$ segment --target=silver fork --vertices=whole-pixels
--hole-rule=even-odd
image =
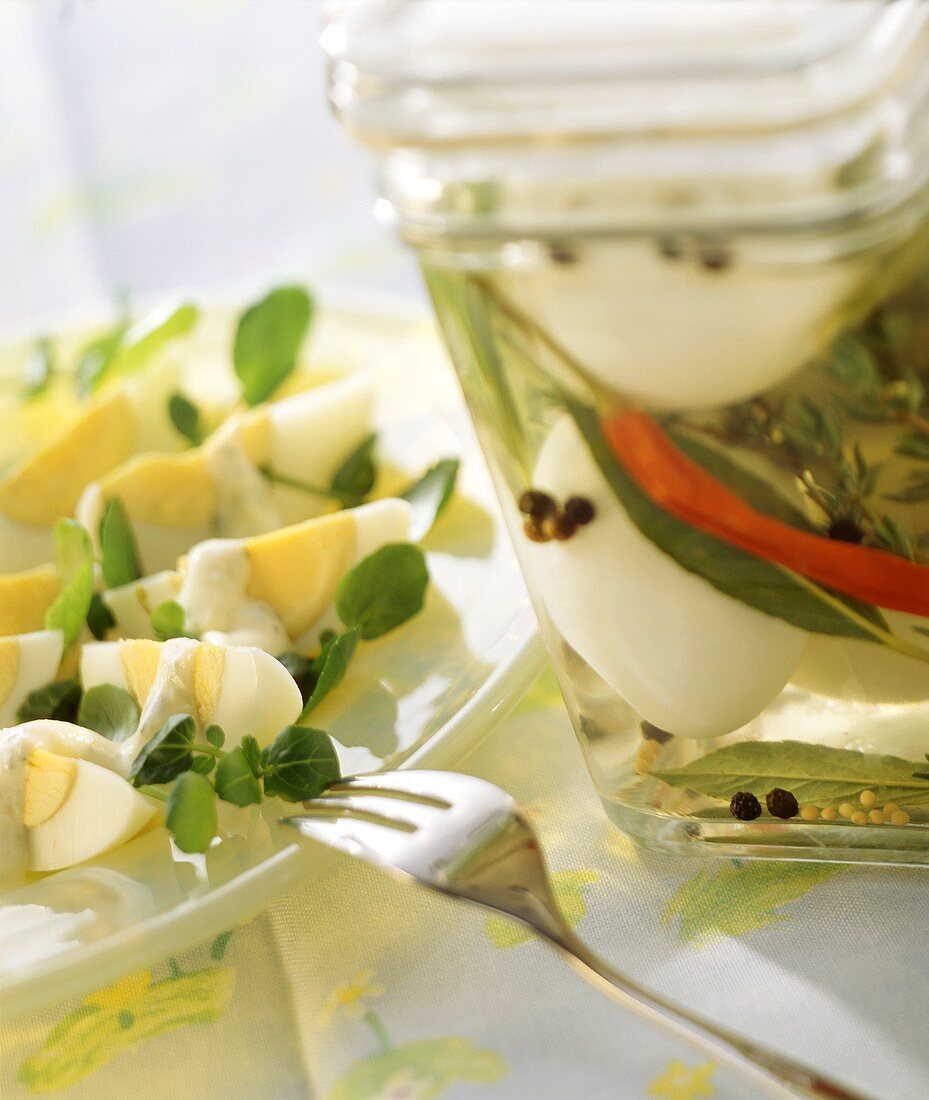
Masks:
[[[331,787],[323,796],[303,804],[305,812],[282,821],[308,837],[413,879],[444,894],[464,898],[522,921],[560,951],[586,980],[641,1017],[740,1071],[769,1095],[844,1100],[866,1100],[862,1094],[855,1093],[811,1069],[741,1037],[658,996],[616,970],[586,947],[568,927],[554,900],[537,837],[513,798],[496,786],[474,777],[448,772],[410,770],[347,779]]]

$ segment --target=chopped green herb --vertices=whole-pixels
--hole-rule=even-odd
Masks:
[[[204,437],[199,408],[181,393],[177,392],[170,396],[168,403],[168,411],[172,424],[180,434],[195,446],[200,444]]]
[[[235,372],[241,382],[243,399],[250,405],[256,405],[270,397],[295,368],[298,354],[313,313],[314,304],[306,289],[299,286],[284,286],[272,291],[245,311],[239,319],[233,347],[233,363]]]
[[[338,758],[332,739],[323,731],[311,727],[289,726],[280,732],[273,743],[262,752],[261,763],[265,795],[280,797],[289,802],[303,801],[316,797],[341,776]]]
[[[130,777],[136,787],[148,784],[168,783],[193,766],[193,745],[197,726],[190,715],[178,714],[168,719],[145,745],[133,761],[130,772]]]
[[[377,434],[371,433],[348,456],[333,476],[330,488],[330,494],[344,502],[345,506],[353,506],[361,503],[374,486],[377,474],[377,468],[373,453],[377,442]]]
[[[137,730],[139,719],[139,708],[134,698],[128,691],[113,684],[99,684],[87,690],[83,695],[77,717],[77,724],[85,728],[93,730],[112,741],[121,742],[133,735]]]
[[[453,493],[459,468],[459,458],[447,458],[439,461],[399,495],[412,505],[413,511],[409,536],[412,541],[418,541],[426,535],[449,502]]]
[[[358,643],[359,633],[358,628],[352,627],[340,634],[333,635],[324,642],[320,655],[310,665],[309,674],[314,680],[311,692],[304,701],[303,717],[320,704],[325,697],[342,681]]]
[[[30,692],[17,710],[17,721],[21,723],[42,719],[50,719],[72,723],[76,720],[82,694],[81,686],[76,679],[67,679],[52,682]]]
[[[356,565],[342,580],[336,590],[335,605],[340,618],[348,627],[357,626],[360,638],[367,640],[377,638],[404,623],[422,609],[428,580],[428,573],[423,552],[411,543],[393,543],[382,547]]]
[[[258,779],[244,749],[240,745],[224,756],[218,765],[214,781],[217,795],[223,800],[241,807],[262,802],[262,790]]]
[[[91,542],[87,531],[75,521],[70,519],[60,519],[56,525],[55,532],[57,566],[61,585],[58,597],[45,614],[45,629],[63,631],[66,650],[76,641],[89,612],[93,594],[93,556]]]
[[[92,596],[86,619],[87,625],[96,640],[104,640],[108,631],[116,625],[116,619],[111,610],[99,592],[95,592]]]
[[[128,516],[119,498],[114,496],[107,501],[100,525],[101,565],[104,579],[108,587],[113,588],[128,584],[140,578],[143,574],[135,538]]]
[[[186,632],[186,618],[184,609],[177,601],[168,600],[159,604],[151,611],[150,620],[153,631],[159,640],[165,641],[175,638],[188,636]]]
[[[109,371],[122,343],[129,324],[125,319],[121,319],[116,325],[87,345],[80,354],[75,369],[75,379],[78,395],[83,398],[89,397],[101,383]]]
[[[186,853],[201,853],[207,851],[217,830],[218,817],[214,790],[209,781],[197,772],[187,771],[177,779],[170,793],[167,804],[166,824],[179,848]]]

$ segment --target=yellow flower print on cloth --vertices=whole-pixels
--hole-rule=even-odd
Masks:
[[[479,1084],[496,1082],[507,1072],[503,1060],[496,1052],[478,1047],[468,1039],[456,1036],[419,1040],[395,1046],[380,1016],[370,1007],[369,1002],[385,993],[385,988],[374,980],[374,971],[362,970],[346,985],[336,988],[328,999],[322,1013],[324,1022],[331,1022],[337,1015],[362,1020],[371,1031],[379,1049],[355,1063],[340,1077],[327,1096],[327,1100],[434,1100],[458,1082]]]
[[[334,989],[321,1012],[321,1022],[328,1026],[340,1012],[350,1018],[362,1018],[368,1009],[367,1002],[383,995],[386,987],[373,981],[374,972],[370,970],[360,970],[349,984]]]
[[[682,1062],[676,1060],[668,1063],[665,1072],[648,1085],[647,1095],[665,1100],[696,1100],[713,1097],[717,1092],[711,1079],[717,1068],[714,1063],[706,1063],[696,1067],[689,1067]]]
[[[17,1078],[33,1093],[46,1093],[69,1087],[137,1044],[156,1035],[190,1024],[210,1022],[219,1017],[232,995],[235,983],[235,971],[228,967],[212,967],[183,974],[175,965],[173,974],[165,980],[154,981],[151,970],[141,970],[89,995],[50,1032],[45,1041],[20,1067]]]

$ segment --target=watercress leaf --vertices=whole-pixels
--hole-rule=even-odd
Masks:
[[[318,705],[344,678],[348,665],[357,647],[359,632],[357,628],[353,627],[327,641],[320,656],[321,663],[312,692],[306,701],[301,716],[302,718]]]
[[[140,578],[143,572],[141,567],[135,538],[129,518],[119,498],[115,496],[107,501],[100,525],[101,565],[104,579],[108,587],[113,588],[128,584]]]
[[[128,373],[137,370],[168,342],[189,332],[198,321],[201,311],[194,305],[186,302],[178,305],[168,303],[154,310],[126,330],[112,365],[121,373]]]
[[[88,689],[83,695],[77,717],[77,724],[85,728],[94,730],[109,740],[116,742],[122,742],[134,734],[138,727],[140,711],[135,699],[128,691],[113,684],[100,684]]]
[[[338,758],[332,739],[324,731],[308,727],[288,726],[280,733],[272,744],[265,749],[262,755],[263,764],[266,770],[263,778],[265,794],[277,796],[287,801],[295,802],[314,798],[341,777]]]
[[[100,384],[108,373],[119,350],[128,327],[127,321],[122,319],[109,330],[86,345],[78,357],[75,369],[75,382],[78,394],[82,398],[88,397]]]
[[[346,626],[357,626],[361,638],[367,640],[376,638],[401,625],[422,609],[428,580],[428,573],[424,555],[419,548],[409,543],[395,543],[385,545],[360,562],[348,572],[337,587],[335,601],[337,613]]]
[[[217,748],[222,748],[225,742],[225,735],[224,730],[218,725],[212,724],[207,727],[205,733],[205,737],[209,744]]]
[[[93,594],[93,553],[90,539],[86,530],[74,520],[65,518],[58,521],[55,528],[56,554],[60,586],[59,595],[45,614],[45,629],[63,631],[66,650],[75,642],[89,611]]]
[[[217,795],[225,801],[241,807],[261,802],[263,797],[260,784],[241,745],[227,754],[218,764],[214,781]]]
[[[23,397],[27,400],[37,397],[47,389],[54,372],[54,354],[53,345],[50,339],[45,336],[36,341],[27,359],[23,371]]]
[[[200,412],[197,406],[182,394],[177,392],[170,396],[168,403],[168,413],[172,423],[178,432],[194,445],[202,443],[204,433],[201,425]]]
[[[241,738],[240,746],[243,752],[245,758],[256,777],[260,774],[262,765],[262,751],[256,738],[251,735],[246,735]]]
[[[437,462],[421,477],[399,495],[412,505],[412,513],[409,538],[413,541],[418,541],[426,535],[448,503],[454,490],[460,463],[458,458],[446,458]]]
[[[377,476],[377,469],[374,457],[374,450],[377,440],[377,434],[369,434],[344,461],[333,476],[330,487],[331,493],[350,506],[359,504],[373,487]]]
[[[87,625],[94,637],[98,640],[103,640],[110,629],[116,625],[116,619],[111,610],[102,597],[100,593],[94,592],[92,596],[86,619]]]
[[[193,766],[193,743],[196,732],[195,720],[189,715],[178,714],[169,718],[139,752],[130,768],[130,776],[135,786],[169,782]]]
[[[76,722],[82,691],[79,683],[75,678],[51,682],[30,692],[18,708],[16,713],[17,721],[22,723],[40,719],[51,719],[69,722]]]
[[[286,286],[275,289],[247,309],[239,319],[233,346],[233,366],[242,386],[242,395],[247,404],[256,405],[269,397],[295,368],[299,350],[312,316],[314,304],[306,288],[298,286]]]
[[[156,606],[150,614],[150,620],[153,631],[158,639],[163,641],[186,636],[185,632],[186,626],[184,608],[174,600],[167,600]]]
[[[185,771],[175,782],[167,801],[166,824],[180,850],[189,853],[202,853],[207,851],[216,833],[218,822],[215,793],[208,780],[194,771]]]
[[[761,798],[775,786],[791,791],[801,804],[811,803],[821,807],[837,805],[856,798],[865,790],[874,790],[879,805],[889,801],[910,805],[929,805],[929,781],[913,777],[914,762],[888,755],[869,754],[795,741],[743,742],[713,751],[678,769],[655,771],[652,775],[674,786],[688,788],[712,797],[728,799],[739,790],[751,791]]]
[[[209,775],[212,771],[216,764],[216,759],[210,755],[205,755],[201,754],[194,757],[191,769],[201,775]]]
[[[315,682],[315,676],[311,674],[311,663],[306,657],[298,653],[291,651],[278,655],[277,660],[284,665],[298,686],[304,703],[306,702],[312,692],[312,688]]]
[[[856,638],[883,645],[917,656],[918,647],[908,646],[872,621],[857,613],[852,603],[776,564],[755,556],[692,527],[661,509],[651,501],[613,457],[602,435],[595,410],[577,401],[564,391],[561,398],[574,419],[596,463],[617,499],[638,529],[651,541],[688,571],[701,576],[719,590],[763,612],[815,633]]]

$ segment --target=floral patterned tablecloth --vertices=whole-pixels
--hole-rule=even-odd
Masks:
[[[47,1093],[72,1100],[179,1097],[206,1100],[483,1098],[740,1099],[755,1095],[745,1084],[698,1053],[653,1031],[589,989],[545,947],[512,923],[389,880],[372,869],[341,860],[326,877],[276,903],[254,921],[55,1010],[5,1024],[0,1035],[0,1096],[9,1100]],[[414,264],[371,219],[372,166],[327,117],[315,40],[320,5],[314,0],[1,0],[0,22],[0,321],[11,324],[124,292],[136,295],[186,284],[218,289],[293,276],[418,293]],[[505,786],[526,804],[542,837],[562,904],[583,937],[637,979],[719,1021],[802,1058],[884,1100],[920,1100],[929,1095],[929,879],[924,872],[796,864],[702,862],[644,852],[625,838],[602,814],[550,674],[545,675],[517,709],[461,767]]]

